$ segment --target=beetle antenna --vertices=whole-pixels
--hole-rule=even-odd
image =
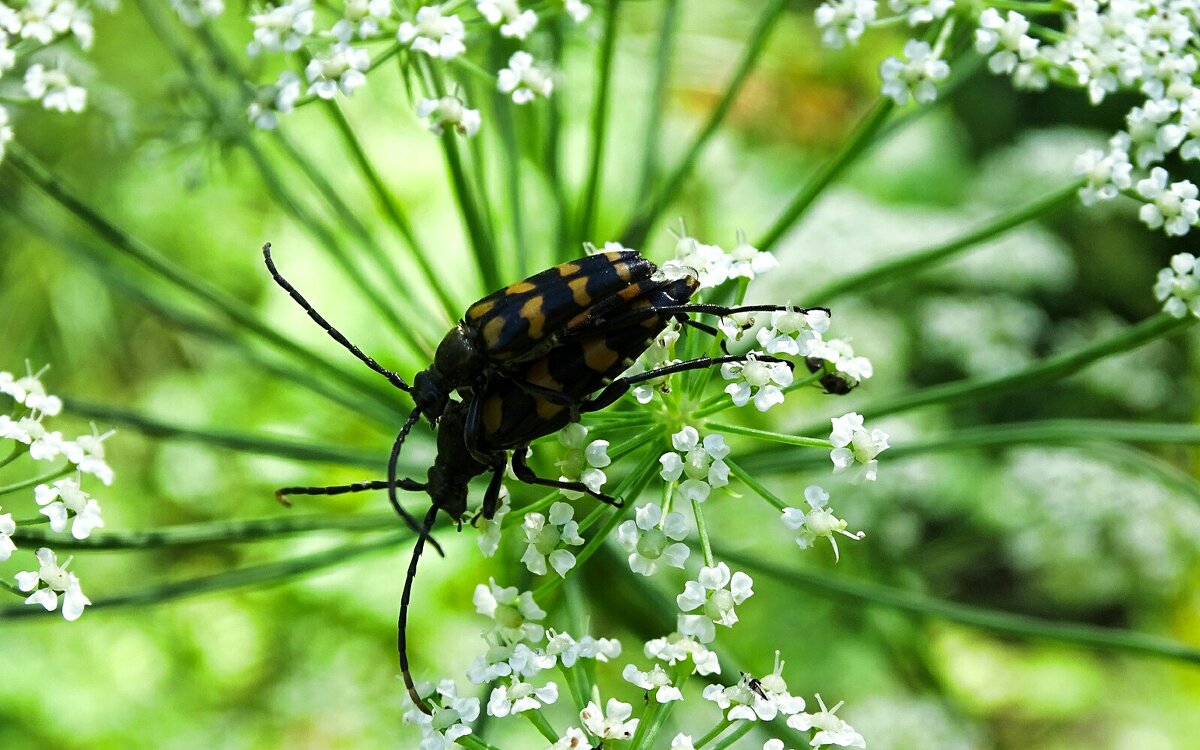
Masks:
[[[393,444],[388,463],[387,480],[388,499],[393,508],[420,537],[423,541],[427,539],[440,556],[444,557],[444,552],[438,542],[429,537],[428,523],[423,530],[414,517],[400,505],[397,495],[397,488],[400,483],[397,477],[397,470],[398,458],[402,446],[410,430],[419,419],[421,411],[419,407],[414,408],[400,430]]]
[[[411,387],[397,374],[381,366],[372,358],[364,353],[343,334],[331,325],[278,271],[271,257],[271,243],[264,244],[262,249],[266,265],[276,283],[286,291],[307,313],[313,320],[335,340],[371,369],[387,378],[394,386],[406,392],[411,392]]]
[[[397,641],[399,660],[403,678],[410,697],[416,707],[427,715],[432,715],[432,711],[417,691],[411,675],[408,661],[406,636],[407,616],[412,586],[417,570],[419,559],[439,509],[437,505],[431,505],[424,520],[424,533],[418,537],[413,550],[401,598],[397,627]]]

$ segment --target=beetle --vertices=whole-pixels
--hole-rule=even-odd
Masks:
[[[620,377],[673,319],[712,334],[716,329],[688,318],[693,312],[717,315],[789,309],[774,305],[732,307],[690,303],[700,284],[693,275],[670,278],[635,250],[599,253],[558,265],[488,295],[471,305],[456,326],[444,336],[429,367],[414,376],[412,385],[369,357],[334,327],[276,270],[269,242],[262,249],[271,277],[335,340],[367,366],[413,397],[415,405],[392,445],[386,479],[324,487],[284,487],[275,492],[280,501],[293,494],[330,495],[386,488],[391,505],[418,534],[404,587],[398,619],[398,648],[403,676],[413,702],[426,713],[430,711],[416,690],[409,671],[406,646],[407,613],[418,561],[427,541],[441,554],[441,547],[429,536],[439,509],[460,524],[467,511],[468,483],[479,475],[492,472],[479,515],[491,520],[498,510],[502,481],[511,451],[514,475],[524,483],[585,493],[617,506],[621,501],[592,490],[582,483],[539,477],[524,461],[530,441],[553,433],[585,414],[611,405],[635,384],[674,373],[748,359],[744,354],[695,358],[631,376]],[[403,442],[422,414],[437,428],[437,453],[424,482],[396,476],[398,457]],[[433,502],[421,524],[398,503],[396,490],[427,492]],[[785,362],[773,357],[758,356],[761,361]]]

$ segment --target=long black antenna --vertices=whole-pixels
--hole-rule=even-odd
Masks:
[[[388,499],[394,509],[419,536],[422,542],[427,539],[440,556],[444,557],[444,552],[438,542],[430,537],[428,524],[423,528],[411,514],[400,505],[396,491],[398,487],[408,488],[404,480],[397,478],[397,470],[398,458],[402,446],[410,430],[418,420],[421,413],[419,408],[414,408],[400,430],[393,444],[388,463],[387,480]],[[426,489],[426,485],[420,485],[419,489]]]
[[[381,366],[372,358],[364,353],[320,315],[316,310],[278,271],[271,257],[271,245],[268,241],[262,248],[266,265],[276,283],[284,289],[307,313],[312,319],[336,341],[369,367],[386,378],[396,387],[406,392],[411,392],[411,387],[397,374]]]
[[[416,575],[419,559],[439,509],[437,505],[432,505],[426,515],[424,522],[424,533],[417,537],[402,593],[397,626],[398,636],[397,641],[399,660],[403,678],[410,697],[416,707],[427,715],[431,715],[432,711],[417,691],[410,672],[407,651],[406,635],[407,617],[412,585]],[[431,539],[431,543],[437,544]]]

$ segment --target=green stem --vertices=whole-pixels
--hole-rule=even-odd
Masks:
[[[538,708],[522,712],[522,715],[531,722],[536,729],[551,743],[555,743],[561,738]]]
[[[447,130],[442,137],[442,142],[447,168],[450,174],[452,187],[466,228],[476,262],[481,274],[484,287],[489,290],[499,289],[502,285],[498,272],[495,254],[470,184],[465,174],[453,130]]]
[[[956,238],[873,265],[861,271],[838,279],[803,295],[806,303],[821,304],[848,293],[860,293],[882,285],[905,279],[957,254],[978,245],[1015,227],[1048,214],[1076,200],[1078,190],[1084,183],[1080,180],[1047,194],[1036,200],[993,219],[989,222]]]
[[[525,227],[523,201],[522,158],[520,146],[518,142],[512,101],[492,85],[491,97],[495,129],[502,147],[504,176],[509,203],[508,209],[511,220],[512,237],[516,263],[515,277],[526,278],[532,273]],[[495,54],[500,48],[493,43],[490,53]]]
[[[35,487],[39,485],[66,475],[74,470],[74,466],[68,463],[67,465],[61,468],[34,478],[4,486],[0,486],[0,496],[2,496],[23,490]]]
[[[660,24],[653,78],[649,102],[650,106],[645,125],[641,163],[641,172],[635,196],[640,204],[647,199],[652,181],[657,175],[661,137],[660,132],[666,101],[666,92],[678,30],[679,0],[666,0]]]
[[[635,743],[631,747],[652,750],[655,740],[673,711],[677,702],[673,701],[665,704],[656,704],[657,708],[649,719],[644,719],[639,728],[648,724],[641,746]],[[681,688],[690,675],[691,670],[687,667],[686,662],[676,665],[674,669],[673,684],[674,688]]]
[[[720,100],[676,167],[650,199],[642,203],[642,209],[634,217],[621,235],[621,243],[631,247],[640,247],[663,213],[677,197],[682,186],[698,163],[702,152],[725,119],[742,87],[765,47],[771,32],[777,26],[776,21],[788,6],[788,0],[771,0],[755,28],[731,79]]]
[[[457,744],[469,750],[501,750],[493,746],[478,738],[473,735],[465,735],[454,740]]]
[[[833,575],[824,570],[782,569],[776,563],[733,552],[720,551],[720,556],[727,561],[790,585],[811,590],[818,594],[882,606],[922,616],[930,616],[998,633],[1031,639],[1042,639],[1082,646],[1177,660],[1200,665],[1200,649],[1165,638],[1141,633],[1082,624],[1052,622],[1033,617],[963,605],[889,587]]]
[[[1075,445],[1097,441],[1190,445],[1200,445],[1200,426],[1178,423],[1156,423],[1109,420],[1066,420],[1047,420],[1024,423],[998,424],[952,431],[935,440],[897,446],[887,452],[889,458],[934,452],[975,449],[980,447],[1026,443],[1041,443]]]
[[[702,551],[705,562],[705,566],[712,567],[716,564],[701,505],[694,497],[691,501],[692,510],[697,527]]]
[[[771,442],[795,446],[817,448],[825,450],[832,450],[832,445],[828,439],[813,438],[769,431],[722,423],[708,422],[705,427],[710,430],[730,434],[735,434],[759,439]]]
[[[768,502],[778,510],[783,511],[789,505],[754,478],[737,464],[726,458],[724,461],[732,474],[749,487],[762,498]]]
[[[7,457],[0,461],[0,468],[6,466],[19,458],[26,453],[27,447],[22,443],[19,442],[14,445],[12,450]]]
[[[695,750],[701,750],[708,744],[714,740],[729,727],[734,723],[726,718],[722,718],[714,728],[694,743]]]
[[[842,173],[854,160],[868,149],[873,139],[895,107],[894,100],[882,96],[860,123],[840,150],[828,161],[824,163],[795,196],[769,230],[755,245],[761,251],[769,250],[781,239],[812,205],[828,185]]]
[[[607,5],[607,13],[597,66],[596,81],[596,93],[594,98],[591,128],[591,155],[579,212],[580,216],[577,238],[584,241],[593,239],[597,197],[602,176],[602,168],[608,120],[613,57],[616,43],[620,0],[610,0]]]
[[[713,746],[713,750],[724,750],[732,745],[748,733],[754,728],[755,722],[749,721],[744,721],[731,732],[720,740]]]

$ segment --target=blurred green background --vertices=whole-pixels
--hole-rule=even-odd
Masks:
[[[709,504],[718,548],[793,567],[888,585],[983,608],[1153,633],[1200,645],[1200,491],[1191,450],[1151,446],[1011,447],[881,458],[880,481],[866,489],[829,481],[827,463],[734,440],[735,456],[781,494],[820,480],[864,542],[846,545],[836,570],[827,548],[801,554],[750,495]],[[1,623],[0,748],[358,748],[415,746],[415,731],[401,725],[393,627],[408,545],[284,584],[87,613],[75,624],[51,615]],[[755,673],[769,672],[775,648],[782,651],[792,692],[848,702],[842,712],[875,750],[1004,748],[1186,750],[1200,733],[1200,668],[1177,662],[1015,639],[756,575],[756,593],[723,646]],[[355,342],[403,374],[426,364],[398,346],[349,283],[269,195],[234,138],[210,119],[192,87],[134,8],[97,17],[96,47],[85,59],[92,105],[82,117],[14,109],[15,137],[104,215],[196,274],[261,311],[270,324],[354,367],[269,280],[258,249],[270,239],[282,270]],[[0,165],[0,370],[49,363],[48,388],[81,401],[133,410],[176,424],[279,436],[352,449],[382,467],[391,436],[386,428],[273,376],[227,347],[173,327],[96,273],[72,243],[101,248],[101,239]],[[906,282],[838,301],[835,330],[874,362],[876,377],[847,400],[814,395],[789,400],[773,424],[796,427],[852,410],[861,400],[963,377],[1012,370],[1155,313],[1149,285],[1171,254],[1195,247],[1148,233],[1122,206],[1065,210]],[[883,140],[775,251],[784,267],[751,287],[751,297],[803,303],[805,290],[965,229],[1070,181],[1072,157],[1117,127],[1120,102],[1095,110],[1073,94],[1014,95],[1006,82],[976,72],[949,99]],[[759,234],[875,98],[879,47],[833,52],[819,47],[808,6],[798,4],[779,29],[675,212],[701,240],[731,245],[736,229]],[[312,512],[359,513],[386,509],[379,495],[304,500],[286,511],[271,496],[280,484],[333,484],[376,476],[377,470],[269,458],[123,429],[106,444],[118,480],[97,491],[109,531]],[[1087,417],[1193,422],[1196,410],[1197,341],[1191,334],[1100,363],[1068,381],[1011,396],[884,421],[896,447],[949,429],[1039,418]],[[450,288],[464,306],[478,296],[438,150],[391,74],[377,75],[345,105],[348,117],[389,186],[438,253]],[[446,536],[447,559],[426,556],[419,578],[409,644],[419,678],[462,673],[480,644],[470,591],[496,569],[511,583],[520,546],[510,539],[503,556],[483,561],[467,533]],[[669,164],[718,98],[758,4],[686,2],[669,96],[663,162]],[[72,564],[92,599],[334,547],[360,537],[328,533],[277,541],[136,551],[82,551]],[[614,238],[630,208],[641,119],[660,16],[655,3],[629,3],[618,48],[612,129],[596,243]],[[617,554],[593,559],[582,578],[594,634],[619,637],[630,657],[660,627],[644,612],[675,589],[630,587]],[[311,106],[284,119],[285,128],[392,253],[403,252],[356,177],[329,122]],[[561,85],[567,174],[582,174],[595,34],[573,40]],[[488,740],[504,748],[544,745],[525,727],[505,721]],[[716,712],[692,699],[679,714],[684,726],[708,726]],[[127,276],[153,288],[150,276],[106,247],[99,252]],[[535,244],[552,236],[532,194],[527,221]],[[411,467],[427,466],[431,447],[424,429],[406,452]],[[248,38],[248,25],[227,16],[219,30],[236,49]],[[431,308],[403,311],[429,332],[449,327]],[[659,228],[643,250],[657,260],[668,258],[673,240]],[[610,666],[607,684],[616,685],[623,659]],[[641,701],[627,684],[617,695]]]

